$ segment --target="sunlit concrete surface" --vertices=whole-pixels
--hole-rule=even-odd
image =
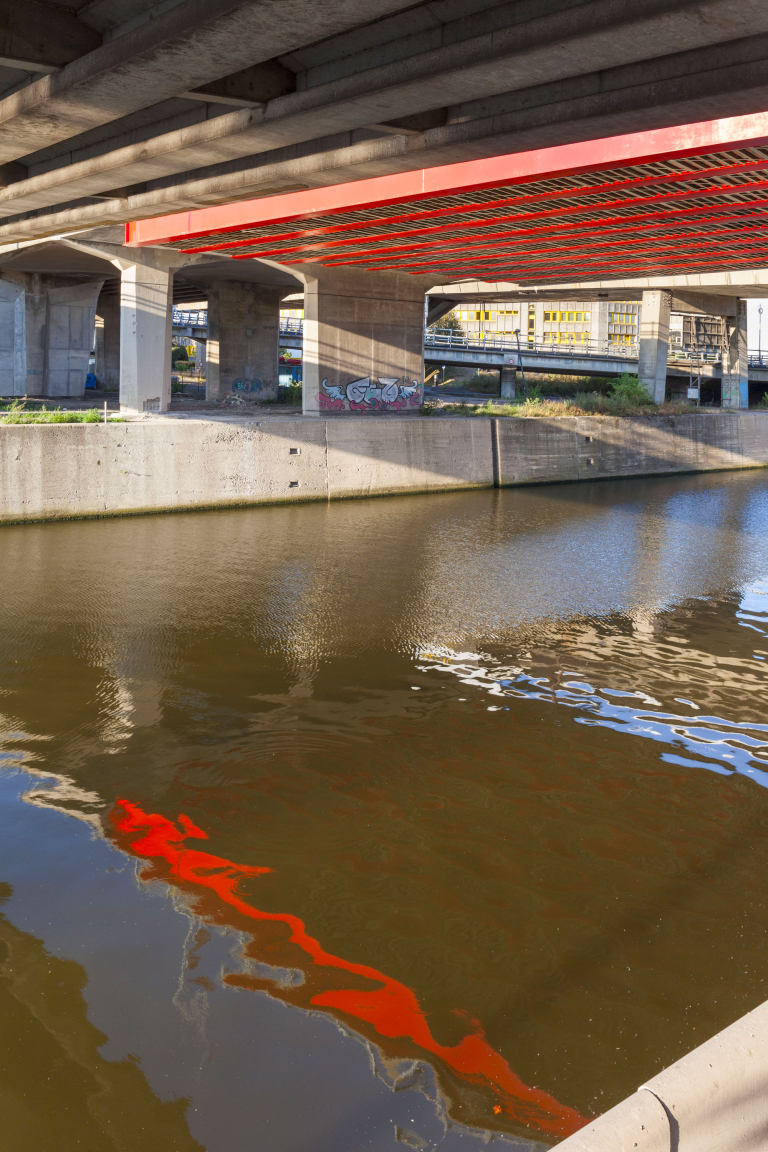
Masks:
[[[506,486],[765,466],[768,462],[768,413],[715,413],[638,419],[603,417],[533,418],[392,417],[384,421],[352,416],[331,419],[275,417],[263,420],[250,418],[154,417],[105,425],[10,425],[0,429],[0,521],[8,522],[346,498],[479,487]]]

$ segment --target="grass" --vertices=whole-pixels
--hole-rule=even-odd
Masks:
[[[629,417],[685,414],[701,411],[697,407],[683,402],[654,403],[636,376],[624,374],[612,381],[612,392],[607,395],[601,392],[579,392],[571,399],[551,400],[541,395],[540,389],[536,387],[526,400],[504,404],[487,403],[473,406],[463,403],[448,405],[440,405],[433,401],[426,401],[420,410],[423,415],[443,414],[454,415],[528,418],[533,417],[557,417],[587,415],[599,415]]]
[[[441,405],[433,401],[426,401],[421,410],[421,415],[434,415],[438,413],[448,415],[506,417],[523,418],[559,417],[589,415],[632,417],[650,417],[694,413],[702,410],[695,406],[680,402],[673,402],[661,404],[636,404],[623,399],[587,393],[577,395],[574,400],[557,401],[544,399],[530,399],[520,402],[504,404],[485,403],[481,405],[472,405],[465,402]]]
[[[25,403],[17,401],[8,406],[4,405],[0,408],[0,424],[68,424],[81,423],[92,424],[103,423],[103,411],[99,409],[90,409],[82,411],[67,411],[60,409],[28,409]],[[119,416],[108,416],[109,422],[124,422],[124,418]]]

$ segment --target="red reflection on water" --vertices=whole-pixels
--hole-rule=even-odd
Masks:
[[[477,1085],[490,1087],[502,1104],[494,1107],[494,1113],[503,1111],[516,1121],[551,1136],[565,1138],[589,1121],[539,1088],[527,1087],[486,1040],[477,1022],[472,1022],[474,1030],[453,1047],[439,1044],[433,1036],[412,989],[364,964],[356,964],[326,952],[306,930],[304,923],[293,915],[264,912],[243,900],[236,889],[240,880],[272,871],[268,868],[240,865],[183,843],[189,838],[208,839],[207,835],[183,814],[177,817],[181,830],[160,814],[149,814],[128,800],[119,800],[112,819],[127,847],[139,856],[166,861],[172,878],[194,890],[208,889],[247,919],[285,925],[291,933],[285,942],[298,947],[320,969],[340,970],[374,983],[375,988],[338,987],[319,991],[309,996],[308,1004],[332,1009],[371,1025],[380,1037],[409,1040],[433,1055],[462,1078]],[[296,1002],[295,989],[273,988],[274,995]],[[229,976],[229,982],[253,986],[256,982]],[[326,975],[320,983],[334,983]]]

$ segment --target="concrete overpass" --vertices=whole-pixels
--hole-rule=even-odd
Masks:
[[[639,375],[659,395],[670,276],[768,266],[763,208],[768,162],[768,11],[756,0],[598,0],[500,5],[493,0],[404,5],[398,0],[160,0],[103,0],[85,5],[20,0],[3,15],[5,56],[0,57],[0,301],[3,352],[0,390],[65,396],[79,387],[91,315],[101,316],[108,379],[119,380],[126,409],[164,408],[168,397],[169,302],[192,299],[202,283],[211,304],[209,393],[215,398],[244,382],[264,398],[276,387],[277,310],[284,295],[304,291],[310,332],[303,345],[311,382],[307,411],[396,411],[416,405],[422,371],[423,296],[437,286],[477,279],[539,285],[660,276],[661,288],[641,290],[646,316]],[[733,322],[724,393],[728,404],[745,403],[744,337],[736,290],[722,306]]]
[[[398,0],[98,0],[93,3],[17,0],[0,8],[3,54],[0,58],[0,166],[0,243],[297,189],[313,188],[721,117],[751,114],[768,108],[768,12],[760,0],[591,0],[554,4],[549,0],[499,4],[498,0],[404,3]]]

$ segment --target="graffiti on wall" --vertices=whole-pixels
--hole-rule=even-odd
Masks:
[[[231,388],[232,392],[236,393],[240,392],[251,393],[251,392],[260,393],[263,387],[261,379],[255,378],[238,378],[233,381]]]
[[[400,378],[383,377],[378,379],[369,377],[354,380],[345,385],[337,385],[329,384],[327,379],[322,380],[322,390],[317,397],[320,408],[333,411],[379,412],[388,410],[401,411],[421,406],[423,396],[423,385],[418,381],[404,376]]]

